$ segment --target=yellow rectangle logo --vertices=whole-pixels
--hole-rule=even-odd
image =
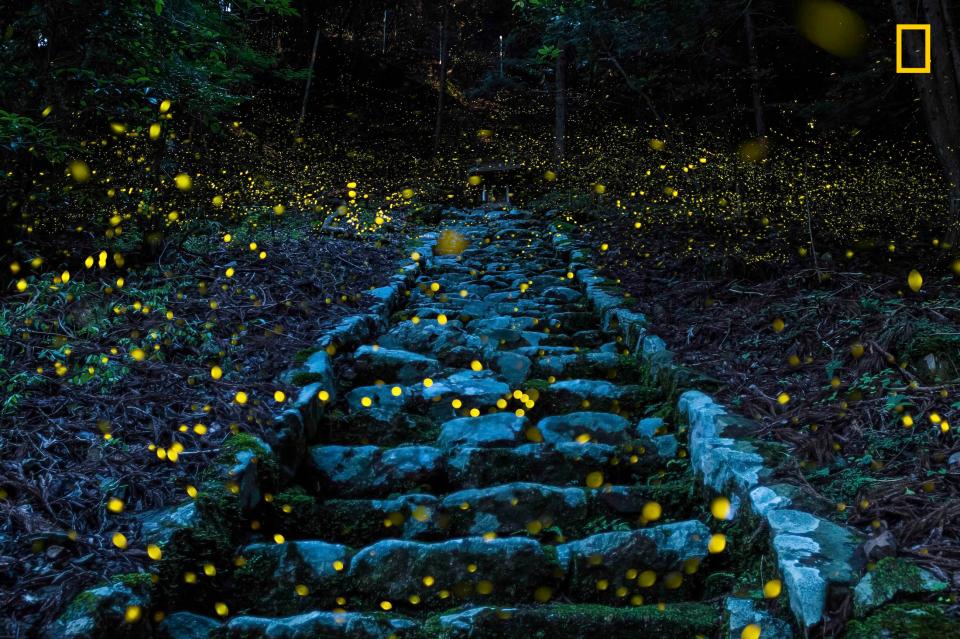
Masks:
[[[927,74],[931,72],[931,24],[896,24],[896,72],[899,74]],[[924,67],[903,67],[903,31],[922,31],[924,34]]]

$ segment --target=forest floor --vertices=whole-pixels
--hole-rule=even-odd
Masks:
[[[135,538],[143,513],[186,499],[200,470],[216,456],[223,440],[237,429],[257,435],[270,426],[279,405],[297,398],[276,378],[332,324],[369,303],[360,292],[383,282],[402,247],[402,214],[378,236],[339,239],[319,232],[316,215],[288,212],[281,220],[246,219],[241,226],[207,224],[171,238],[152,260],[120,267],[109,256],[98,266],[99,246],[73,246],[74,255],[93,255],[93,265],[68,277],[23,265],[39,285],[18,294],[13,286],[0,300],[0,378],[4,379],[0,434],[0,606],[12,627],[0,627],[3,635],[50,620],[76,593],[114,574],[135,571],[149,561],[145,548],[126,547],[125,537]],[[23,250],[51,256],[57,249],[39,243]]]
[[[0,435],[4,455],[0,463],[0,602],[24,627],[50,620],[73,595],[113,574],[135,571],[149,561],[145,548],[126,547],[113,533],[136,537],[141,513],[184,500],[201,470],[233,430],[261,434],[293,391],[276,380],[324,330],[365,304],[359,293],[382,282],[402,248],[409,224],[401,213],[380,236],[344,239],[319,234],[315,217],[290,213],[272,224],[206,227],[172,241],[152,259],[119,269],[109,255],[105,269],[97,264],[99,246],[74,246],[74,255],[92,254],[95,265],[64,279],[38,266],[36,280],[53,284],[0,298],[0,375],[5,380]],[[721,401],[758,421],[768,436],[798,448],[795,464],[786,470],[826,515],[872,533],[866,549],[872,561],[890,554],[912,557],[960,590],[960,461],[949,461],[960,448],[950,423],[959,424],[960,300],[954,278],[934,254],[929,263],[908,265],[883,245],[852,259],[799,256],[775,269],[732,267],[726,274],[706,272],[704,263],[723,263],[723,255],[687,252],[691,239],[706,246],[711,238],[691,238],[689,229],[635,229],[631,218],[613,210],[586,221],[605,275],[619,280],[650,320],[650,326]],[[911,267],[930,275],[916,293],[907,284]],[[38,245],[38,255],[55,251]]]
[[[646,228],[640,233],[620,211],[599,215],[586,224],[598,248],[605,242],[600,272],[619,281],[648,317],[650,327],[725,405],[758,421],[768,437],[794,445],[799,453],[788,471],[826,515],[871,533],[864,550],[871,561],[893,554],[911,557],[951,584],[954,595],[960,591],[960,471],[960,449],[952,423],[960,426],[960,385],[957,381],[960,334],[960,299],[954,274],[934,246],[926,263],[909,265],[886,244],[853,256],[798,256],[779,268],[741,266],[751,257],[748,251],[739,255],[737,274],[707,273],[704,263],[723,263],[726,256],[710,244],[717,238],[695,237],[690,229]],[[914,267],[928,275],[919,292],[912,291],[907,276]]]

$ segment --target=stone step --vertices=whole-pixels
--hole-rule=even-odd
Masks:
[[[582,330],[571,334],[560,332],[554,333],[548,336],[542,343],[547,346],[571,346],[578,347],[582,350],[590,350],[600,348],[607,344],[611,344],[611,336],[606,332],[599,330]],[[609,352],[617,352],[615,343],[612,343],[613,349]]]
[[[316,431],[322,445],[313,445],[296,479],[303,485],[286,489],[265,502],[244,545],[211,581],[177,592],[191,609],[210,610],[214,601],[229,601],[233,618],[222,622],[186,612],[170,614],[156,629],[159,639],[215,636],[221,639],[312,639],[316,637],[374,639],[506,639],[716,635],[723,619],[719,604],[671,603],[704,593],[697,571],[707,555],[711,532],[704,523],[691,519],[692,489],[688,482],[657,483],[667,463],[680,453],[678,439],[657,419],[639,420],[656,394],[644,384],[640,367],[601,323],[539,219],[524,211],[445,211],[468,245],[459,255],[438,255],[420,247],[422,273],[377,343],[365,345],[337,362],[341,388]]]
[[[635,359],[625,357],[614,352],[588,351],[554,355],[545,355],[533,359],[532,376],[545,379],[551,376],[560,379],[575,377],[603,378],[608,377],[612,372],[617,379],[625,377],[622,372],[636,372],[639,368]]]
[[[547,386],[542,380],[531,380],[533,387],[522,391],[530,362],[528,358],[508,351],[496,355],[491,362],[494,370],[461,370],[448,376],[411,385],[383,384],[356,387],[347,392],[340,405],[345,412],[331,412],[322,418],[318,430],[320,442],[342,444],[364,444],[397,445],[405,442],[433,444],[441,434],[445,440],[453,436],[451,431],[444,435],[444,422],[473,415],[476,423],[456,422],[462,434],[454,439],[461,444],[473,446],[499,445],[490,440],[484,445],[487,426],[499,420],[510,420],[503,414],[514,414],[518,409],[535,414],[551,414],[558,398],[538,390]],[[542,442],[553,444],[573,441],[624,444],[659,433],[630,426],[623,415],[636,402],[609,402],[619,413],[576,409],[583,405],[583,399],[561,395],[558,399],[574,412],[545,417],[532,428],[525,428],[514,437],[497,440],[503,443]]]
[[[339,599],[353,608],[371,606],[410,611],[444,609],[463,603],[534,603],[561,596],[579,602],[626,603],[634,596],[677,599],[682,593],[683,578],[695,574],[706,555],[710,532],[700,521],[690,520],[648,528],[601,533],[558,545],[545,545],[532,538],[473,536],[432,543],[388,538],[357,550],[341,545],[313,540],[253,544],[242,549],[232,576],[235,601],[240,610],[257,614],[287,614],[337,605]]]
[[[368,380],[380,379],[387,382],[397,382],[405,384],[417,383],[428,377],[438,376],[445,370],[437,359],[409,351],[382,348],[369,345],[365,345],[358,348],[353,355],[353,366],[357,374],[357,379]]]
[[[404,617],[379,613],[336,612],[315,610],[303,614],[280,618],[248,616],[241,616],[231,619],[223,628],[218,630],[216,636],[223,639],[332,639],[342,637],[346,639],[411,639],[423,637],[419,623]],[[206,635],[193,635],[197,637],[206,637]],[[181,635],[178,639],[191,635]]]
[[[541,380],[531,380],[526,383],[528,394],[536,393],[535,401],[539,407],[540,414],[556,414],[580,410],[595,410],[619,413],[626,411],[630,413],[640,412],[651,399],[651,389],[635,384],[621,384],[606,380],[577,378],[545,383]]]
[[[448,449],[424,445],[415,445],[384,448],[373,446],[318,445],[310,448],[304,474],[316,494],[343,497],[380,497],[419,490],[436,494],[458,489],[524,481],[566,486],[601,485],[605,483],[631,483],[656,473],[671,457],[661,457],[656,447],[636,445],[617,446],[593,442],[566,442],[553,445],[534,443],[519,444],[511,447],[486,447],[460,446]]]
[[[594,489],[577,486],[564,487],[530,482],[514,482],[481,488],[464,489],[444,495],[414,493],[380,499],[315,498],[300,491],[287,492],[276,496],[267,526],[290,539],[320,538],[353,546],[362,546],[387,538],[433,541],[459,536],[494,534],[498,536],[522,535],[557,543],[604,530],[629,529],[657,521],[668,522],[689,516],[690,488],[686,483],[615,485]]]
[[[429,619],[425,625],[425,635],[439,639],[529,639],[537,637],[572,639],[623,639],[675,637],[679,639],[712,636],[720,624],[720,614],[716,606],[698,603],[672,603],[664,605],[643,605],[628,607],[594,605],[558,604],[535,606],[501,607],[483,606],[442,613]]]

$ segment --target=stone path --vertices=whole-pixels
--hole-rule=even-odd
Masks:
[[[470,244],[460,255],[422,256],[419,280],[386,332],[345,359],[340,378],[352,381],[328,410],[291,486],[267,498],[276,518],[249,522],[251,543],[233,551],[232,565],[224,565],[216,539],[207,540],[211,561],[183,574],[162,573],[171,605],[155,636],[295,639],[319,637],[379,638],[718,637],[723,617],[719,596],[707,597],[705,561],[722,562],[703,506],[686,487],[666,498],[660,482],[667,465],[685,454],[674,425],[645,415],[657,397],[636,361],[612,333],[605,332],[545,231],[546,224],[524,212],[459,213],[450,223]],[[218,571],[226,575],[217,590],[203,584]]]

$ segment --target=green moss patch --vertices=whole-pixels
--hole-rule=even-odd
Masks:
[[[898,604],[884,607],[865,619],[852,621],[847,626],[842,639],[944,639],[960,637],[960,620],[948,614],[947,606],[931,604]]]

